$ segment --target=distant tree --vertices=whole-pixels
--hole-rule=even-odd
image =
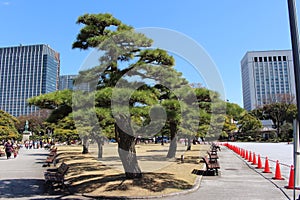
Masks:
[[[43,94],[38,96],[32,97],[27,100],[29,105],[33,105],[38,107],[43,110],[47,111],[47,114],[41,115],[39,117],[32,115],[28,120],[31,124],[30,128],[34,131],[34,130],[38,132],[44,130],[45,137],[53,137],[57,140],[62,141],[67,141],[74,138],[78,138],[77,132],[73,129],[67,128],[67,124],[74,124],[69,116],[72,112],[72,90],[60,90],[51,93]],[[22,117],[22,121],[27,119],[29,117]],[[20,124],[18,128],[22,128],[22,124]],[[70,137],[71,134],[74,134],[74,137]]]
[[[265,119],[271,119],[273,122],[277,131],[276,130],[278,138],[282,138],[280,130],[281,130],[281,126],[288,120],[286,119],[291,119],[295,118],[296,112],[296,106],[295,104],[281,103],[271,103],[273,104],[268,104],[263,106],[262,108],[263,112],[263,115]]]
[[[280,130],[281,134],[282,140],[290,142],[293,137],[293,124],[289,122],[285,122],[281,127],[281,132]]]
[[[75,124],[73,119],[73,115],[71,112],[69,115],[60,120],[56,123],[55,124],[51,124],[52,130],[53,128],[53,133],[52,137],[59,141],[66,142],[67,142],[69,145],[71,141],[80,140],[80,138],[77,130],[76,129]]]
[[[3,140],[13,139],[16,140],[20,140],[22,139],[22,135],[18,133],[18,132],[15,126],[18,122],[18,120],[14,117],[7,113],[1,110],[0,111],[0,138],[1,142]]]
[[[246,114],[247,111],[239,106],[239,105],[234,103],[226,102],[226,112],[227,116],[234,120],[234,121],[238,121],[242,116]]]
[[[199,136],[204,138],[208,141],[209,140],[213,140],[211,141],[217,140],[222,133],[223,126],[225,121],[225,112],[226,106],[225,102],[220,99],[220,94],[215,91],[212,91],[205,88],[196,88],[195,91],[197,98],[198,102],[197,102],[200,109],[199,133]]]
[[[276,129],[276,131],[277,137],[282,138],[281,131],[281,126],[286,122],[290,122],[291,124],[293,120],[296,116],[297,110],[295,103],[295,99],[292,95],[288,94],[279,94],[271,96],[274,98],[269,98],[269,104],[266,104],[250,112],[256,116],[260,119],[271,119]]]
[[[222,134],[221,135],[221,139],[226,138],[235,131],[238,130],[238,129],[235,123],[232,122],[232,119],[230,115],[226,115],[225,120],[224,126],[222,130],[223,130]]]
[[[262,129],[262,124],[260,120],[259,120],[251,114],[247,113],[248,114],[243,115],[239,121],[238,122],[239,128],[239,132],[244,133],[249,133],[258,131],[261,127]]]
[[[60,90],[51,93],[43,94],[38,96],[32,97],[27,100],[29,104],[29,105],[33,105],[38,107],[42,109],[47,109],[52,111],[50,115],[47,119],[46,121],[52,123],[56,123],[61,119],[62,119],[67,116],[72,112],[72,91],[70,90]]]
[[[44,135],[45,133],[46,126],[44,122],[47,120],[46,116],[42,117],[42,116],[31,115],[27,115],[25,116],[21,116],[17,117],[18,121],[18,123],[16,123],[16,127],[19,133],[21,133],[24,131],[24,127],[27,120],[29,123],[29,131],[30,131],[34,134],[40,135]]]

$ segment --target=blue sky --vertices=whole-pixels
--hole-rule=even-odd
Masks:
[[[82,1],[66,0],[53,0],[49,1],[33,0],[20,1],[16,0],[0,0],[0,17],[1,21],[0,42],[0,47],[44,43],[49,45],[61,54],[61,74],[76,74],[90,51],[75,50],[71,47],[81,26],[75,23],[79,15],[87,13],[110,13],[123,22],[136,28],[151,27],[158,27],[171,29],[186,35],[196,41],[209,55],[218,69],[224,85],[226,99],[242,106],[242,91],[240,67],[240,61],[247,51],[260,50],[291,49],[287,4],[286,0],[251,0],[246,1],[236,0],[226,0],[215,1],[193,0],[186,1],[172,0],[154,0],[150,1],[130,0],[126,1],[108,0],[86,0]],[[195,82],[199,79],[188,66],[184,68],[183,73],[191,82]],[[178,63],[182,65],[189,65],[184,61]],[[297,8],[300,9],[298,1]]]

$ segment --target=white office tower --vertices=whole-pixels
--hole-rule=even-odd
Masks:
[[[290,99],[296,97],[295,92],[295,84],[294,71],[292,57],[292,50],[273,50],[271,51],[253,51],[247,52],[241,61],[242,88],[243,92],[243,104],[245,109],[249,111],[262,106],[262,105],[282,101],[284,97]]]

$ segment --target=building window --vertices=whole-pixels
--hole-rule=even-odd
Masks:
[[[283,61],[287,61],[286,56],[283,56]]]
[[[270,62],[272,61],[272,57],[270,55],[268,58],[269,63]]]

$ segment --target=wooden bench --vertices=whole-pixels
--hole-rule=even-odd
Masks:
[[[51,184],[53,187],[53,184],[57,183],[59,185],[65,187],[64,181],[64,177],[67,172],[69,168],[69,167],[66,163],[62,162],[60,166],[57,168],[52,169],[48,169],[48,170],[44,172],[45,182],[47,184]]]
[[[219,157],[218,157],[217,153],[214,153],[207,151],[207,153],[209,157],[209,162],[216,162]]]
[[[220,146],[217,145],[213,143],[211,146],[211,151],[216,152],[219,150],[220,152],[221,150]]]
[[[56,161],[57,153],[56,152],[50,155],[49,153],[49,155],[45,161],[45,164],[43,166],[45,165],[49,167],[52,162],[55,167],[56,165]]]
[[[207,172],[209,171],[213,171],[215,176],[215,174],[218,175],[218,169],[220,169],[220,165],[219,165],[218,161],[214,162],[210,162],[209,158],[205,157],[202,157],[202,159],[204,162],[206,166],[206,170]]]
[[[51,151],[50,150],[49,156],[51,156],[56,155],[57,151],[55,150]]]
[[[52,147],[54,148],[50,149],[50,155],[52,153],[56,153],[57,151],[57,147]]]

